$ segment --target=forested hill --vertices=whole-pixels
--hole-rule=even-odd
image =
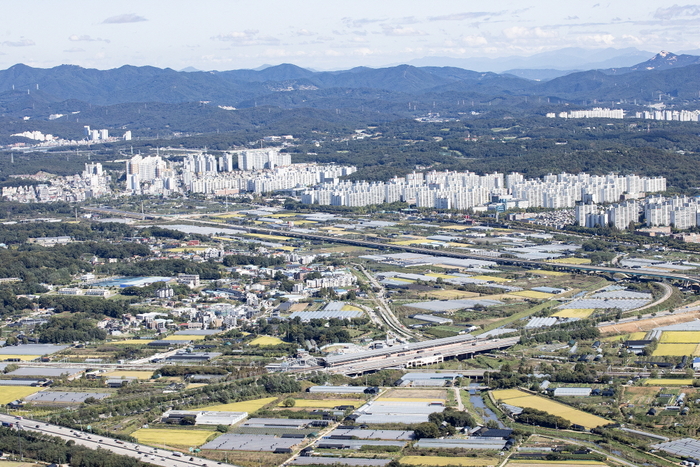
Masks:
[[[570,102],[622,100],[657,101],[659,93],[690,102],[697,98],[700,57],[685,55],[678,56],[665,52],[634,67],[574,73],[545,82],[533,81],[511,75],[471,71],[453,67],[418,67],[407,65],[376,69],[364,67],[332,72],[316,72],[288,64],[257,70],[238,70],[218,72],[180,72],[165,68],[124,66],[116,69],[100,70],[64,65],[48,69],[34,68],[20,64],[0,72],[0,104],[6,114],[26,108],[23,102],[32,99],[33,108],[69,101],[66,111],[82,111],[86,106],[154,102],[170,104],[205,101],[224,106],[253,107],[263,102],[285,108],[305,106],[329,108],[331,103],[343,109],[347,95],[372,94],[387,102],[400,102],[404,105],[413,101],[452,99],[490,100],[515,96],[547,98]]]

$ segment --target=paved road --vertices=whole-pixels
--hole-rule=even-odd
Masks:
[[[93,449],[106,449],[116,454],[128,456],[152,464],[164,467],[191,467],[195,466],[216,467],[237,467],[232,465],[183,454],[179,456],[174,456],[172,451],[118,440],[86,432],[49,424],[43,422],[27,419],[18,420],[15,416],[0,414],[0,421],[18,424],[24,430],[32,431],[60,437],[66,441],[73,440],[77,444]]]

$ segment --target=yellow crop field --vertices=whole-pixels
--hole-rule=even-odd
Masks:
[[[31,361],[37,359],[41,357],[41,355],[14,355],[0,354],[0,362],[9,360],[10,361],[20,360],[23,361]]]
[[[136,378],[140,380],[146,380],[150,379],[154,372],[149,371],[127,370],[116,370],[111,372],[102,373],[101,376],[120,378],[132,377]]]
[[[660,343],[654,351],[652,355],[655,356],[681,356],[694,355],[692,356],[700,355],[698,352],[698,344],[692,343],[683,344],[669,343]]]
[[[439,227],[442,229],[453,230],[459,230],[461,231],[468,230],[472,227],[467,226],[455,225],[449,225],[447,226],[443,226]]]
[[[546,299],[550,298],[555,295],[553,294],[543,292],[528,290],[512,292],[507,295],[521,296],[521,297],[537,299]]]
[[[290,240],[290,237],[281,236],[275,235],[260,234],[250,233],[246,233],[245,236],[253,237],[268,240],[285,241]]]
[[[432,298],[445,299],[457,299],[473,297],[479,296],[478,293],[471,292],[467,292],[456,290],[441,290],[428,293],[428,296]]]
[[[664,331],[661,336],[659,343],[692,343],[696,344],[700,343],[700,331]]]
[[[341,309],[341,311],[362,311],[361,309],[357,307],[352,305],[346,304]]]
[[[557,271],[543,270],[538,269],[534,270],[531,270],[532,273],[547,276],[564,276],[568,274],[566,273],[565,273]]]
[[[276,214],[273,214],[268,217],[275,218],[279,218],[294,217],[298,215],[298,213],[280,213]]]
[[[481,276],[473,276],[472,279],[484,280],[494,282],[509,282],[509,279],[507,279],[495,276],[479,275]]]
[[[231,212],[233,213],[228,213],[216,215],[215,217],[220,218],[224,218],[240,217],[244,217],[244,214],[243,214],[236,212]]]
[[[424,275],[426,275],[426,276],[439,278],[448,279],[453,279],[459,277],[457,276],[445,274],[435,273],[429,273]]]
[[[204,251],[208,249],[208,247],[194,246],[190,246],[186,247],[182,247],[174,248],[166,250],[166,252],[170,253],[171,252],[200,252]]]
[[[283,341],[277,337],[267,336],[258,336],[250,342],[250,345],[257,346],[273,346],[278,345],[283,343]]]
[[[209,437],[216,433],[208,430],[161,429],[140,429],[131,434],[141,443],[159,447],[163,445],[177,447],[196,447],[205,443]]]
[[[592,428],[610,423],[608,420],[573,408],[567,405],[539,396],[531,395],[523,391],[510,389],[511,390],[497,390],[492,392],[495,399],[503,401],[514,406],[532,408],[545,411],[553,415],[559,416],[573,423],[581,425],[587,428]]]
[[[428,456],[405,456],[400,459],[400,463],[403,464],[419,466],[454,466],[469,467],[492,466],[498,465],[502,459],[490,458],[462,457]]]
[[[590,264],[591,260],[587,258],[568,257],[566,258],[560,258],[549,260],[547,261],[550,262],[554,263],[573,264]]]
[[[277,401],[277,397],[269,397],[265,398],[233,403],[208,406],[198,409],[200,410],[230,412],[246,412],[250,414],[271,403]]]
[[[556,317],[563,318],[575,318],[584,319],[589,317],[593,313],[594,309],[566,309],[556,312],[550,316]]]
[[[162,340],[171,341],[175,341],[204,340],[206,336],[202,335],[171,335],[167,337]]]
[[[30,395],[38,392],[42,388],[22,386],[0,386],[0,404],[4,405],[19,399],[22,399]]]
[[[406,240],[390,242],[391,244],[405,246],[415,244],[424,244],[439,243],[432,240],[424,239],[413,239],[409,240]]]
[[[116,341],[109,342],[109,344],[116,345],[147,345],[152,340],[142,339],[128,339],[124,340]]]
[[[294,407],[309,408],[331,408],[342,405],[352,405],[357,409],[365,403],[365,400],[351,399],[325,399],[321,400],[301,399],[296,399]],[[279,402],[278,406],[283,406],[283,402]]]
[[[644,384],[650,386],[692,386],[693,383],[693,379],[683,379],[661,378],[650,378],[645,380]]]

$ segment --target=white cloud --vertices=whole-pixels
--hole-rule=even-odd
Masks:
[[[470,35],[469,36],[465,36],[461,38],[461,41],[467,45],[472,47],[485,45],[488,43],[487,39],[482,36],[478,36]]]
[[[296,30],[296,35],[301,36],[312,36],[316,34],[305,29],[301,29],[297,31]]]
[[[6,41],[2,42],[2,46],[3,45],[11,47],[21,47],[34,46],[36,45],[34,41],[29,39],[22,38],[18,41]]]
[[[382,27],[384,35],[391,36],[419,36],[426,35],[426,33],[415,29],[410,27],[395,27],[386,25]]]
[[[502,30],[505,37],[512,40],[527,39],[537,38],[540,39],[557,37],[557,31],[546,31],[539,27],[529,28],[519,26],[515,26]]]
[[[610,34],[593,34],[589,35],[583,35],[577,38],[577,41],[582,45],[591,45],[598,46],[603,45],[610,46],[615,43],[615,37]]]
[[[76,53],[85,52],[85,50],[81,48],[76,47],[72,47],[74,48],[67,49],[62,52],[71,53]]]
[[[102,22],[105,24],[120,24],[140,22],[149,21],[144,17],[132,13],[128,14],[125,14],[114,16],[107,18]]]
[[[110,41],[106,39],[98,38],[92,38],[91,36],[87,35],[81,35],[79,36],[74,34],[74,35],[69,36],[69,40],[73,42],[78,42],[82,41],[87,42],[104,42],[109,43]]]
[[[686,5],[682,6],[675,4],[673,6],[666,8],[658,8],[654,14],[654,18],[663,20],[667,20],[682,17],[686,18],[691,17],[695,17],[700,16],[700,5]]]
[[[501,11],[497,12],[472,12],[454,13],[445,15],[437,16],[433,16],[428,18],[429,21],[461,21],[469,19],[474,19],[493,16],[497,16],[501,15],[505,13],[505,11]]]
[[[238,31],[225,34],[221,34],[211,37],[212,40],[224,41],[233,43],[236,45],[250,46],[261,45],[276,45],[280,43],[279,39],[272,36],[259,36],[259,30],[246,30],[244,31]]]

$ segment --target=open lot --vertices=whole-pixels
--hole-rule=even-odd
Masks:
[[[192,429],[191,430],[177,429],[153,429],[149,428],[136,430],[132,435],[141,443],[158,447],[167,446],[182,448],[197,447],[205,443],[209,437],[215,435],[216,432]]]
[[[267,398],[257,399],[226,404],[214,405],[200,408],[200,410],[230,412],[246,412],[250,414],[271,403],[276,401],[277,397],[269,397]]]
[[[556,312],[550,316],[564,318],[573,318],[584,319],[589,317],[593,313],[594,309],[565,309]]]
[[[655,328],[668,325],[688,322],[700,318],[700,312],[690,312],[676,315],[672,315],[656,318],[651,318],[620,324],[613,324],[599,327],[601,334],[618,334],[631,333],[641,331],[649,331]]]
[[[608,420],[573,408],[569,406],[540,396],[532,395],[516,389],[510,389],[506,390],[497,390],[492,392],[495,399],[504,401],[508,404],[525,408],[532,408],[545,411],[551,414],[564,418],[572,423],[581,425],[587,428],[592,428],[610,423]]]

